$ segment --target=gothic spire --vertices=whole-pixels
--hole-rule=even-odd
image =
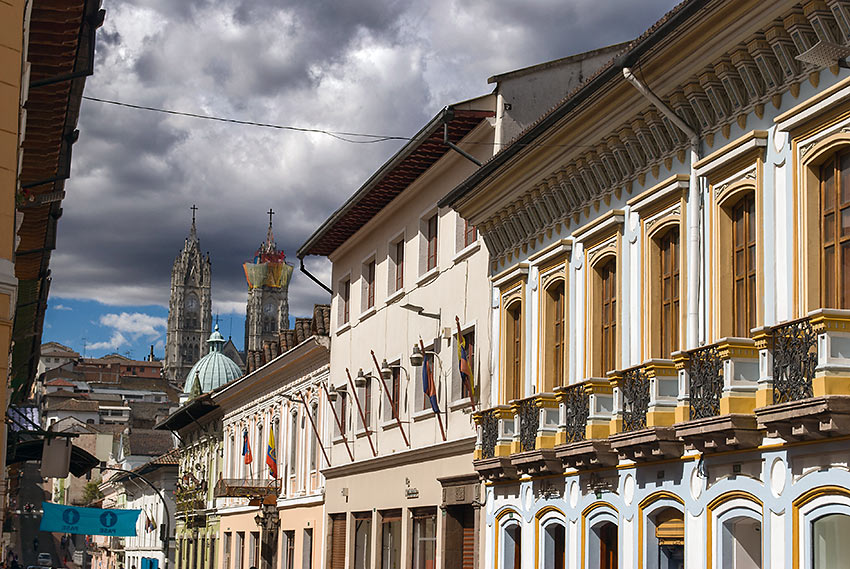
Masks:
[[[196,211],[198,209],[195,204],[190,208],[192,211],[192,222],[190,230],[189,240],[196,242],[198,241],[197,233],[196,228]]]

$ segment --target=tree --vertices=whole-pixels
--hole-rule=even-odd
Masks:
[[[101,499],[104,497],[103,492],[98,488],[102,480],[98,479],[96,480],[91,480],[85,484],[83,492],[82,501],[84,505],[90,505],[91,503]]]

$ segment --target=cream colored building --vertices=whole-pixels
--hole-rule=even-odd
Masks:
[[[222,477],[216,484],[217,508],[220,517],[221,569],[275,568],[286,569],[320,567],[325,482],[321,470],[328,466],[322,444],[323,434],[328,425],[325,387],[329,373],[328,305],[316,305],[313,318],[297,318],[294,329],[281,332],[279,356],[215,394],[213,400],[223,413],[224,461]],[[276,470],[266,461],[273,442]],[[246,452],[246,438],[250,453]]]
[[[459,567],[463,559],[474,560],[479,514],[479,486],[471,461],[475,437],[472,409],[489,403],[489,285],[486,279],[488,254],[476,231],[450,210],[436,207],[438,199],[477,168],[462,152],[484,161],[493,153],[494,96],[485,96],[445,108],[366,182],[300,249],[297,256],[322,255],[331,259],[333,285],[330,380],[332,402],[326,438],[331,464],[326,470],[325,524],[322,566],[330,568],[397,568]],[[460,378],[457,359],[457,326],[469,343],[475,395]],[[435,413],[423,394],[421,356],[432,369],[439,415]],[[444,143],[444,133],[463,150],[459,153]]]
[[[847,446],[850,435],[850,264],[850,75],[842,55],[850,54],[850,4],[837,0],[686,0],[532,125],[441,201],[481,229],[491,255],[493,344],[498,354],[490,387],[492,404],[476,415],[479,429],[475,468],[487,484],[483,556],[486,569],[553,568],[820,569],[847,566],[850,504]]]

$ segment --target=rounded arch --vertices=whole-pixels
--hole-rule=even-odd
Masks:
[[[733,543],[738,547],[747,551],[753,560],[760,566],[764,550],[763,527],[763,502],[754,495],[746,491],[734,490],[722,494],[713,499],[707,506],[707,568],[723,567]],[[746,532],[746,536],[734,535],[739,524],[744,526],[742,533]]]
[[[715,198],[717,205],[724,209],[728,209],[732,207],[741,199],[748,194],[756,192],[756,185],[754,180],[748,178],[744,178],[720,187],[717,191]]]
[[[850,149],[850,133],[840,132],[828,136],[814,143],[810,147],[802,149],[802,154],[801,165],[803,169],[817,168],[825,162],[835,153],[844,150]]]
[[[517,510],[510,506],[505,506],[495,515],[494,532],[494,552],[497,569],[517,569],[521,566],[522,538],[522,517]]]
[[[682,539],[684,535],[684,501],[678,496],[669,491],[661,490],[653,493],[644,498],[638,505],[638,569],[650,568],[657,569],[657,558],[650,558],[650,551],[657,551],[661,544],[658,537],[659,516],[663,516],[665,525],[677,531],[676,522],[681,521]],[[664,554],[671,556],[678,553],[669,548]],[[680,515],[675,516],[667,515],[676,510]],[[672,541],[668,531],[667,539]],[[677,516],[680,520],[675,520]],[[683,554],[683,545],[681,553]]]
[[[815,522],[831,516],[847,516],[850,520],[850,490],[841,486],[829,485],[813,487],[799,495],[792,503],[792,568],[797,569],[820,569],[820,566],[815,566],[814,562]]]
[[[647,230],[647,237],[653,240],[657,240],[664,236],[668,231],[675,230],[681,231],[681,214],[677,211],[672,211],[654,221],[653,225]]]
[[[547,505],[539,510],[535,515],[535,567],[547,567],[563,569],[566,565],[566,533],[567,525],[565,513],[555,506]]]
[[[611,563],[604,565],[601,556],[602,544],[606,544],[604,548],[609,554],[613,553],[613,559],[616,560],[619,541],[619,513],[615,505],[602,501],[595,501],[583,510],[581,516],[582,523],[581,532],[581,568],[609,567]]]
[[[613,262],[616,266],[617,256],[616,245],[613,243],[598,250],[594,251],[588,260],[588,266],[595,271],[598,272],[609,263]]]

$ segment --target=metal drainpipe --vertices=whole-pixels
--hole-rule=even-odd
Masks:
[[[303,258],[299,258],[300,264],[300,270],[307,276],[322,288],[328,292],[329,294],[333,295],[332,289],[326,285],[321,281],[314,275],[307,270],[304,264]]]
[[[700,268],[700,220],[701,210],[699,185],[694,165],[699,159],[699,147],[700,139],[698,133],[684,121],[668,106],[650,90],[634,75],[629,67],[623,67],[622,71],[625,79],[629,82],[663,114],[688,136],[691,148],[688,205],[688,264],[687,309],[687,330],[686,345],[688,349],[696,348],[699,343],[699,316]]]

